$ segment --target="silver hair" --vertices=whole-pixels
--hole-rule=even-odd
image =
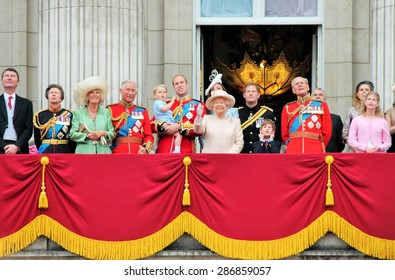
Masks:
[[[135,81],[131,80],[124,80],[121,84],[121,88],[120,86],[121,89],[124,88],[125,85],[128,84],[132,84],[136,85],[136,90],[137,88],[137,83]]]

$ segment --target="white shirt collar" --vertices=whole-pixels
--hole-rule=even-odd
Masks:
[[[4,91],[4,95],[7,100],[8,100],[8,97],[11,96],[12,96],[14,100],[16,93],[15,92],[11,94],[5,93]]]

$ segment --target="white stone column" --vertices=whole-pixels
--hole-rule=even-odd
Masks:
[[[77,108],[72,96],[74,87],[76,83],[92,75],[101,75],[107,78],[109,85],[109,91],[105,105],[119,101],[119,86],[123,80],[130,79],[137,81],[138,88],[142,88],[143,50],[143,8],[144,0],[60,0],[56,1],[50,0],[39,0],[39,76],[41,92],[39,102],[40,109],[47,107],[47,101],[44,96],[44,92],[47,86],[52,83],[59,83],[65,89],[65,99],[62,106],[73,110]],[[140,100],[143,96],[137,95]]]
[[[392,0],[372,0],[372,76],[375,83],[376,89],[379,93],[382,99],[382,105],[384,111],[391,107],[394,100],[391,90],[391,86],[395,81],[395,2]]]

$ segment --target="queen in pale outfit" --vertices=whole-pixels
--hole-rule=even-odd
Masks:
[[[240,153],[243,147],[244,142],[243,139],[243,134],[241,128],[240,119],[236,117],[227,116],[226,113],[228,109],[233,107],[235,103],[234,97],[222,90],[217,90],[212,93],[211,97],[206,100],[206,108],[213,112],[213,114],[202,117],[203,109],[199,104],[197,111],[197,116],[194,122],[194,132],[201,134],[205,137],[205,143],[201,153]]]

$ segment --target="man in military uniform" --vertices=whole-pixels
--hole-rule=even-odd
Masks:
[[[173,87],[177,97],[173,105],[170,109],[172,111],[174,122],[165,126],[163,122],[152,119],[151,126],[153,133],[158,133],[158,143],[156,153],[172,153],[174,149],[174,138],[173,136],[174,132],[178,131],[184,136],[181,144],[181,153],[193,153],[196,151],[195,146],[195,136],[201,136],[193,131],[193,124],[197,114],[197,108],[199,104],[202,104],[204,109],[203,115],[206,114],[206,108],[203,102],[191,98],[188,93],[188,84],[186,78],[182,75],[175,75],[172,81]]]
[[[253,142],[259,141],[259,135],[260,127],[264,119],[270,119],[276,122],[276,118],[274,113],[272,109],[266,106],[258,104],[258,101],[260,97],[260,93],[258,85],[255,83],[251,82],[244,85],[243,96],[246,102],[246,106],[238,108],[238,112],[243,132],[244,145],[241,153],[253,153]]]
[[[297,77],[292,80],[291,84],[293,93],[297,96],[297,100],[286,104],[283,108],[281,117],[282,137],[283,141],[286,146],[286,153],[323,153],[330,140],[332,131],[332,126],[330,113],[327,104],[319,100],[313,100],[309,93],[309,89],[308,79],[301,77]]]
[[[145,154],[150,152],[153,146],[153,139],[150,122],[150,118],[148,112],[145,108],[134,105],[133,102],[137,94],[137,84],[133,81],[127,80],[122,83],[120,88],[121,100],[119,103],[110,105],[107,107],[110,111],[114,128],[116,133],[116,137],[111,148],[113,153],[120,153],[133,154],[137,153],[141,154]]]

